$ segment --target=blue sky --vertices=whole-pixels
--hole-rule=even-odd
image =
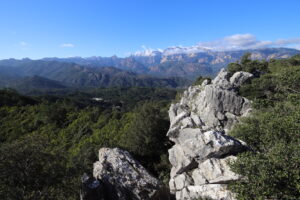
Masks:
[[[199,0],[0,0],[0,58],[29,58],[82,56],[109,56],[116,55],[123,57],[132,52],[141,51],[143,46],[147,48],[165,48],[176,45],[191,46],[201,43],[207,46],[226,49],[228,45],[238,44],[246,48],[250,40],[252,47],[267,45],[268,46],[277,46],[300,47],[300,0],[209,0],[205,1]]]

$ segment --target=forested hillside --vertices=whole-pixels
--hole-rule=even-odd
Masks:
[[[239,91],[241,95],[253,100],[254,111],[250,117],[246,118],[231,131],[231,135],[245,141],[252,150],[239,155],[238,160],[232,164],[232,169],[237,173],[243,175],[247,178],[241,180],[231,186],[232,191],[236,192],[238,199],[256,200],[259,199],[300,199],[300,88],[300,56],[295,56],[289,59],[281,60],[273,60],[266,62],[251,61],[248,54],[243,57],[240,63],[234,63],[229,65],[229,71],[233,72],[242,70],[256,74],[256,77],[249,83],[244,85]]]
[[[112,67],[107,67],[109,66],[99,68],[95,67],[82,66],[74,63],[69,63],[54,61],[48,61],[24,59],[21,60],[11,59],[0,60],[0,88],[13,88],[21,92],[26,93],[35,90],[47,90],[70,87],[71,88],[80,88],[119,87],[160,87],[177,88],[184,87],[190,83],[190,81],[186,79],[177,77],[170,77],[160,78],[152,76],[137,74],[131,71],[126,71]]]
[[[92,171],[93,163],[97,158],[97,152],[102,147],[120,147],[128,150],[154,174],[162,179],[166,177],[168,173],[167,150],[168,144],[165,134],[169,125],[167,114],[168,106],[176,94],[176,90],[145,88],[113,88],[109,89],[99,89],[90,93],[73,93],[63,96],[53,96],[25,97],[12,90],[0,90],[0,169],[0,199],[7,199],[57,199],[79,199],[80,179],[83,173]],[[95,96],[99,99],[91,99]]]
[[[166,183],[170,169],[167,151],[171,145],[166,136],[169,126],[169,120],[167,112],[178,91],[169,89],[151,88],[131,88],[116,88],[94,89],[84,92],[61,92],[36,96],[24,96],[11,89],[0,90],[0,199],[57,199],[79,199],[80,179],[83,173],[92,171],[93,163],[97,158],[97,151],[102,147],[120,147],[129,151],[154,175]],[[231,190],[237,193],[238,199],[299,199],[300,193],[300,177],[299,173],[300,163],[299,133],[300,127],[300,55],[288,59],[264,61],[250,60],[247,53],[240,61],[229,65],[228,69],[231,73],[242,70],[253,73],[256,77],[240,88],[239,93],[253,101],[253,112],[250,118],[246,118],[231,131],[231,135],[245,141],[250,147],[250,151],[238,155],[238,159],[231,166],[234,171],[246,177],[235,184],[231,184]],[[196,84],[200,84],[203,78],[199,78]]]

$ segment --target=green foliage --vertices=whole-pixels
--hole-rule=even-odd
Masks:
[[[201,85],[205,79],[206,80],[207,80],[209,84],[211,82],[211,78],[209,77],[205,77],[199,76],[193,84],[194,85]]]
[[[265,74],[261,74],[258,78],[252,80],[252,82],[243,86],[239,92],[244,96],[254,100],[253,104],[256,110],[251,117],[243,119],[241,123],[236,125],[230,134],[246,142],[251,147],[252,151],[240,154],[235,162],[231,163],[231,167],[233,171],[244,176],[245,178],[230,185],[231,190],[237,194],[237,198],[242,200],[271,199],[299,199],[300,195],[300,145],[300,100],[300,74],[299,55],[292,58],[281,60],[271,60]]]
[[[97,151],[102,147],[121,147],[131,152],[143,165],[164,182],[168,182],[170,167],[167,156],[167,149],[171,145],[165,135],[169,127],[167,112],[170,102],[178,91],[159,88],[119,88],[90,88],[85,91],[63,90],[52,91],[52,95],[47,95],[32,97],[23,96],[12,90],[0,90],[0,199],[78,199],[78,186],[80,176],[85,172],[91,172],[92,164],[97,160]],[[232,169],[246,178],[230,186],[240,199],[299,199],[299,167],[300,93],[300,56],[295,56],[289,59],[273,60],[269,62],[250,60],[250,55],[246,54],[240,62],[229,66],[231,73],[238,70],[253,72],[257,76],[251,82],[242,86],[239,91],[241,95],[251,99],[256,109],[252,117],[245,119],[230,133],[248,143],[253,150],[240,155],[236,162],[232,163]],[[100,101],[92,100],[95,97],[104,99]]]
[[[131,152],[138,158],[142,161],[142,164],[148,168],[151,172],[159,176],[166,177],[166,171],[168,171],[170,167],[166,160],[165,156],[168,148],[169,148],[168,142],[168,138],[166,137],[166,133],[169,127],[169,122],[166,110],[161,108],[167,107],[153,102],[147,102],[147,103],[140,105],[134,109],[129,123],[125,132],[122,136],[120,145],[124,148]]]
[[[181,100],[184,90],[178,90],[175,97],[172,102],[173,103],[177,103]]]
[[[0,151],[0,169],[1,167],[0,176],[0,199],[22,199],[26,200],[39,199],[69,199],[72,197],[76,197],[77,192],[76,189],[72,183],[70,177],[71,177],[70,170],[65,167],[67,161],[62,152],[49,152],[50,144],[47,138],[40,135],[28,135],[28,136],[7,144],[1,146]]]
[[[251,83],[243,85],[240,89],[240,94],[250,99],[255,101],[254,105],[257,107],[272,106],[277,102],[285,101],[287,98],[291,100],[294,99],[295,101],[295,95],[298,95],[300,92],[300,65],[291,65],[289,59],[285,60],[281,60],[275,61],[270,62],[268,69],[271,72],[264,74],[262,74],[259,78],[253,79]],[[278,68],[278,63],[282,64]],[[281,63],[289,63],[286,65]],[[293,60],[295,58],[290,58]]]
[[[246,179],[232,185],[232,190],[238,193],[238,199],[298,199],[300,195],[300,176],[299,172],[300,166],[300,149],[299,145],[300,141],[300,107],[289,105],[278,105],[273,109],[268,109],[268,111],[261,111],[246,120],[235,128],[231,134],[247,142],[254,152],[242,154],[239,158],[232,166],[233,171],[247,177]]]
[[[233,74],[238,71],[242,71],[249,72],[255,75],[268,72],[268,62],[263,60],[262,61],[256,60],[251,60],[251,53],[245,53],[242,57],[240,61],[241,62],[234,63],[230,63],[228,66],[228,73],[229,71],[232,75]]]
[[[0,90],[0,101],[3,102],[0,107],[0,150],[1,166],[0,199],[79,199],[78,194],[81,175],[85,172],[92,172],[93,163],[97,160],[98,150],[102,147],[120,147],[128,150],[149,170],[163,181],[167,182],[170,166],[167,159],[166,132],[169,125],[167,114],[169,103],[175,96],[177,91],[159,88],[104,88],[100,89],[94,89],[87,92],[73,92],[62,95],[47,95],[34,97],[25,97],[11,90]],[[94,101],[94,97],[104,98],[100,101]],[[26,169],[21,167],[29,165]]]
[[[11,89],[2,89],[4,90],[0,90],[0,106],[13,106],[13,105],[17,106],[32,105],[38,102],[32,98],[26,97],[25,97],[18,94],[15,90]]]
[[[150,155],[155,156],[159,156],[163,150],[164,146],[163,142],[166,141],[166,133],[169,126],[169,122],[164,113],[161,112],[159,105],[149,102],[137,107],[134,111],[134,115],[132,118],[132,122],[127,130],[127,132],[124,136],[123,140],[126,148],[137,155],[144,156],[148,156]]]
[[[238,71],[243,71],[243,68],[241,64],[237,63],[231,63],[227,65],[228,73],[229,71],[232,75],[233,74]]]

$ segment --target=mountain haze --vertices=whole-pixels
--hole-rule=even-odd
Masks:
[[[229,63],[238,61],[245,53],[250,52],[252,59],[266,60],[287,58],[300,53],[300,51],[295,49],[279,48],[271,48],[251,50],[219,51],[212,51],[205,49],[192,49],[178,47],[174,47],[161,51],[154,50],[152,51],[148,50],[144,52],[137,53],[125,58],[120,58],[116,56],[108,57],[90,57],[84,58],[80,57],[60,58],[46,58],[39,60],[32,60],[27,58],[20,60],[12,59],[0,60],[0,87],[8,87],[17,89],[22,91],[32,89],[59,89],[69,87],[75,88],[90,87],[166,87],[173,88],[184,87],[190,84],[192,80],[200,76],[208,76],[212,77],[223,67]]]
[[[252,53],[252,59],[266,60],[287,58],[300,53],[300,50],[285,48],[275,48],[253,49],[245,50],[223,51],[213,51],[205,49],[195,49],[195,47],[186,48],[180,47],[174,47],[163,50],[149,50],[142,52],[135,53],[128,57],[120,58],[116,56],[108,57],[96,57],[98,56],[84,58],[82,57],[58,58],[46,58],[42,60],[51,61],[60,61],[72,63],[76,63],[80,65],[99,67],[110,66],[125,70],[129,70],[138,73],[143,73],[160,76],[176,76],[194,79],[200,75],[205,76],[214,76],[221,68],[226,67],[229,63],[237,61],[247,52]]]
[[[83,66],[73,63],[68,63],[56,61],[33,60],[27,59],[19,60],[9,59],[0,61],[0,73],[1,79],[0,86],[5,87],[19,88],[30,87],[44,89],[62,88],[67,86],[70,87],[111,87],[115,86],[122,87],[168,87],[173,88],[185,86],[190,83],[190,81],[182,78],[159,78],[147,75],[137,74],[133,72],[121,70],[114,67],[91,67]]]

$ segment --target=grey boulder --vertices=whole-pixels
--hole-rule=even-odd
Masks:
[[[105,189],[106,197],[105,199],[118,200],[138,200],[163,199],[168,199],[168,195],[164,193],[164,188],[162,184],[154,177],[150,175],[146,169],[129,154],[129,152],[122,150],[118,148],[101,148],[99,151],[99,161],[94,163],[93,175],[96,179],[101,181],[104,185]],[[160,197],[164,195],[167,196]]]

